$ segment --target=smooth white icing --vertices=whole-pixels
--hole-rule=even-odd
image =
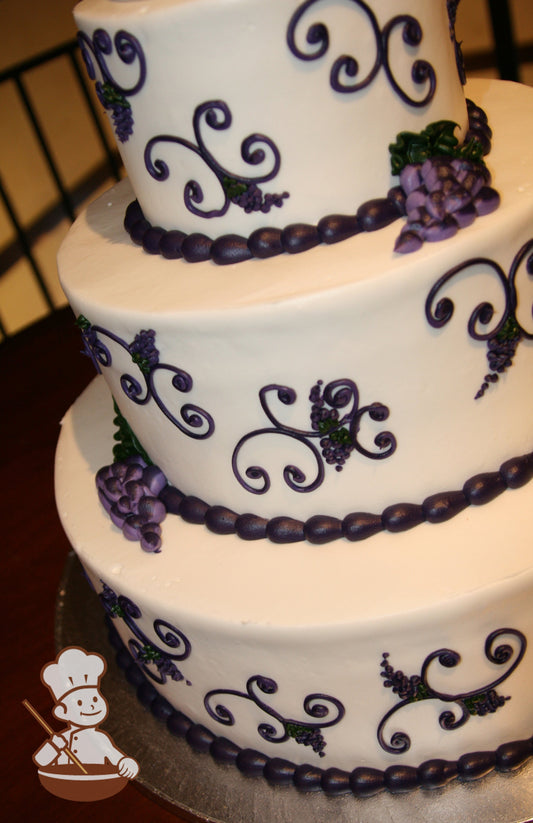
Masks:
[[[445,647],[461,654],[459,666],[447,670],[435,663],[430,683],[452,694],[479,689],[496,678],[503,669],[486,659],[483,650],[486,637],[496,629],[511,628],[533,637],[531,538],[529,523],[532,498],[531,484],[503,494],[489,505],[471,508],[439,527],[425,524],[401,535],[380,534],[360,545],[341,541],[321,547],[299,544],[278,547],[264,540],[248,543],[232,536],[219,537],[172,516],[163,521],[164,542],[161,554],[145,554],[137,544],[126,541],[101,508],[94,487],[94,472],[109,459],[112,446],[112,404],[104,382],[100,377],[86,391],[63,420],[56,461],[56,492],[59,512],[68,537],[99,592],[103,581],[118,594],[131,598],[141,609],[143,617],[136,622],[155,644],[162,647],[152,628],[154,620],[161,618],[183,631],[191,643],[191,656],[178,666],[191,685],[169,681],[159,689],[164,697],[195,721],[243,746],[300,763],[349,769],[362,765],[384,768],[392,764],[418,765],[430,756],[454,759],[467,752],[493,750],[501,743],[526,738],[533,724],[531,694],[533,655],[530,647],[516,670],[496,689],[510,699],[492,715],[471,718],[459,729],[446,731],[438,726],[439,713],[450,708],[459,714],[456,704],[430,700],[404,708],[395,717],[389,731],[405,730],[411,738],[411,749],[403,756],[388,754],[377,744],[377,725],[398,698],[382,685],[380,664],[382,652],[389,652],[392,665],[408,674],[419,674],[426,656]],[[324,759],[291,739],[280,745],[266,742],[258,735],[257,725],[269,718],[242,699],[219,698],[235,712],[235,726],[225,727],[208,716],[202,700],[211,688],[244,691],[247,678],[259,674],[275,679],[279,692],[269,700],[283,716],[306,720],[302,702],[309,693],[323,693],[341,700],[347,711],[343,721],[323,732],[327,743]],[[119,619],[114,622],[126,643],[132,635]]]
[[[402,221],[375,233],[360,235],[331,247],[321,246],[304,253],[224,267],[165,260],[145,254],[132,243],[122,227],[123,210],[132,193],[125,181],[95,202],[76,222],[58,257],[61,281],[74,311],[130,343],[141,329],[154,329],[161,362],[186,369],[194,383],[188,395],[173,391],[163,375],[158,376],[162,397],[177,417],[184,402],[194,403],[210,413],[216,424],[212,437],[197,441],[181,433],[154,404],[137,405],[126,398],[119,384],[123,372],[144,380],[126,352],[112,343],[113,366],[102,369],[120,408],[148,453],[177,487],[210,503],[265,516],[289,515],[303,520],[316,513],[342,517],[353,511],[380,513],[385,506],[401,502],[421,503],[429,494],[458,489],[475,473],[497,471],[502,462],[532,449],[531,408],[533,404],[533,346],[530,340],[521,341],[511,366],[481,399],[473,399],[488,370],[485,342],[468,337],[468,319],[477,305],[486,300],[495,306],[494,326],[504,309],[503,293],[493,270],[484,264],[452,281],[438,296],[449,296],[455,304],[452,320],[440,330],[429,327],[424,308],[430,290],[444,273],[471,258],[482,257],[498,263],[507,276],[520,247],[533,236],[533,111],[531,90],[517,85],[478,80],[466,92],[487,112],[494,136],[488,163],[501,196],[501,208],[461,231],[453,240],[427,245],[412,255],[395,255],[392,249]],[[253,494],[238,483],[231,464],[233,451],[243,435],[272,425],[260,405],[259,390],[271,383],[295,389],[298,402],[288,407],[272,400],[271,407],[283,424],[309,431],[309,390],[319,380],[351,379],[357,384],[361,407],[379,400],[391,410],[388,420],[380,423],[363,418],[360,439],[367,448],[377,452],[372,440],[381,430],[391,430],[398,442],[394,455],[375,461],[353,451],[341,473],[326,465],[323,483],[310,493],[295,492],[283,481],[283,468],[292,462],[312,478],[317,465],[304,446],[281,433],[261,435],[245,444],[238,460],[241,477],[250,464],[266,468],[272,485],[266,494]],[[521,265],[518,311],[525,328],[529,328],[532,282]]]
[[[396,93],[382,65],[368,87],[349,94],[334,91],[329,84],[330,71],[336,59],[349,54],[360,64],[355,78],[343,75],[343,82],[361,81],[371,72],[377,53],[372,26],[363,4],[351,2],[319,2],[305,13],[296,31],[298,47],[307,54],[317,49],[304,41],[312,23],[323,23],[329,31],[329,49],[320,59],[308,61],[296,58],[286,42],[289,22],[303,0],[161,0],[122,2],[111,0],[83,0],[75,9],[76,24],[91,40],[96,30],[104,28],[112,39],[119,30],[135,36],[146,56],[146,81],[140,91],[128,98],[134,122],[133,135],[118,144],[134,190],[149,221],[164,228],[203,233],[213,237],[228,233],[248,234],[263,225],[283,227],[295,222],[315,223],[329,213],[351,214],[369,198],[384,197],[391,184],[387,147],[400,131],[419,131],[431,122],[446,119],[459,124],[458,136],[466,126],[466,109],[450,34],[445,0],[412,0],[400,5],[397,0],[375,0],[366,6],[372,9],[381,32],[392,19],[409,12],[421,25],[422,38],[418,47],[402,42],[403,25],[395,25],[390,41],[389,62],[391,73],[407,94],[419,102],[428,93],[428,81],[416,85],[410,76],[416,60],[429,61],[436,74],[436,89],[431,102],[419,108],[408,104]],[[190,179],[198,181],[204,193],[202,210],[221,209],[223,198],[217,177],[194,151],[170,143],[156,145],[152,160],[161,159],[169,164],[170,176],[164,181],[156,180],[148,173],[143,154],[149,141],[157,135],[178,137],[199,145],[192,126],[195,108],[209,101],[224,101],[232,114],[231,128],[217,131],[203,124],[200,134],[213,158],[232,175],[253,176],[272,169],[270,149],[263,164],[252,166],[241,159],[241,142],[252,133],[268,136],[280,150],[281,169],[275,178],[260,185],[265,193],[290,193],[281,208],[248,214],[233,204],[223,216],[206,219],[193,214],[183,206],[183,192]],[[114,52],[104,58],[115,82],[126,87],[136,84],[139,74],[138,62],[123,64]]]

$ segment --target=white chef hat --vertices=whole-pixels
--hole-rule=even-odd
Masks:
[[[67,694],[78,689],[90,687],[94,688],[99,686],[99,681],[106,668],[106,663],[103,657],[96,653],[87,653],[84,649],[77,647],[68,647],[60,652],[55,661],[44,666],[41,672],[41,680],[48,687],[56,702],[60,702]]]

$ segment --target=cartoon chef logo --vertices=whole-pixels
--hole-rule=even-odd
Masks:
[[[60,731],[55,733],[28,703],[24,701],[26,707],[48,732],[49,738],[33,755],[42,785],[53,794],[72,800],[96,800],[111,796],[121,790],[139,771],[138,763],[118,749],[110,736],[98,728],[108,715],[109,707],[100,690],[100,680],[107,668],[105,659],[97,653],[89,653],[79,647],[69,647],[62,650],[54,661],[45,665],[41,671],[41,680],[51,693],[54,700],[53,716],[68,725]]]

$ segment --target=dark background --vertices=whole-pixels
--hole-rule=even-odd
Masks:
[[[40,671],[43,665],[55,658],[54,637],[54,607],[59,583],[70,547],[61,527],[55,507],[53,484],[54,454],[62,416],[94,375],[93,363],[80,354],[81,340],[71,309],[63,309],[0,345],[1,413],[1,470],[2,484],[0,498],[2,533],[0,540],[4,638],[2,648],[1,748],[2,752],[0,814],[5,821],[103,822],[108,820],[183,821],[142,794],[131,784],[114,797],[103,801],[85,803],[66,801],[54,797],[41,787],[31,756],[46,738],[46,734],[22,705],[22,700],[27,699],[52,727],[59,728],[51,713],[52,704],[49,692],[40,682]]]

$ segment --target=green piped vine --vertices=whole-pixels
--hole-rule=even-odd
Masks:
[[[121,413],[115,400],[113,401],[115,416],[113,420],[116,430],[113,439],[117,442],[113,449],[113,455],[116,461],[121,461],[131,456],[140,455],[147,465],[152,465],[152,462],[132,430],[127,421]]]

